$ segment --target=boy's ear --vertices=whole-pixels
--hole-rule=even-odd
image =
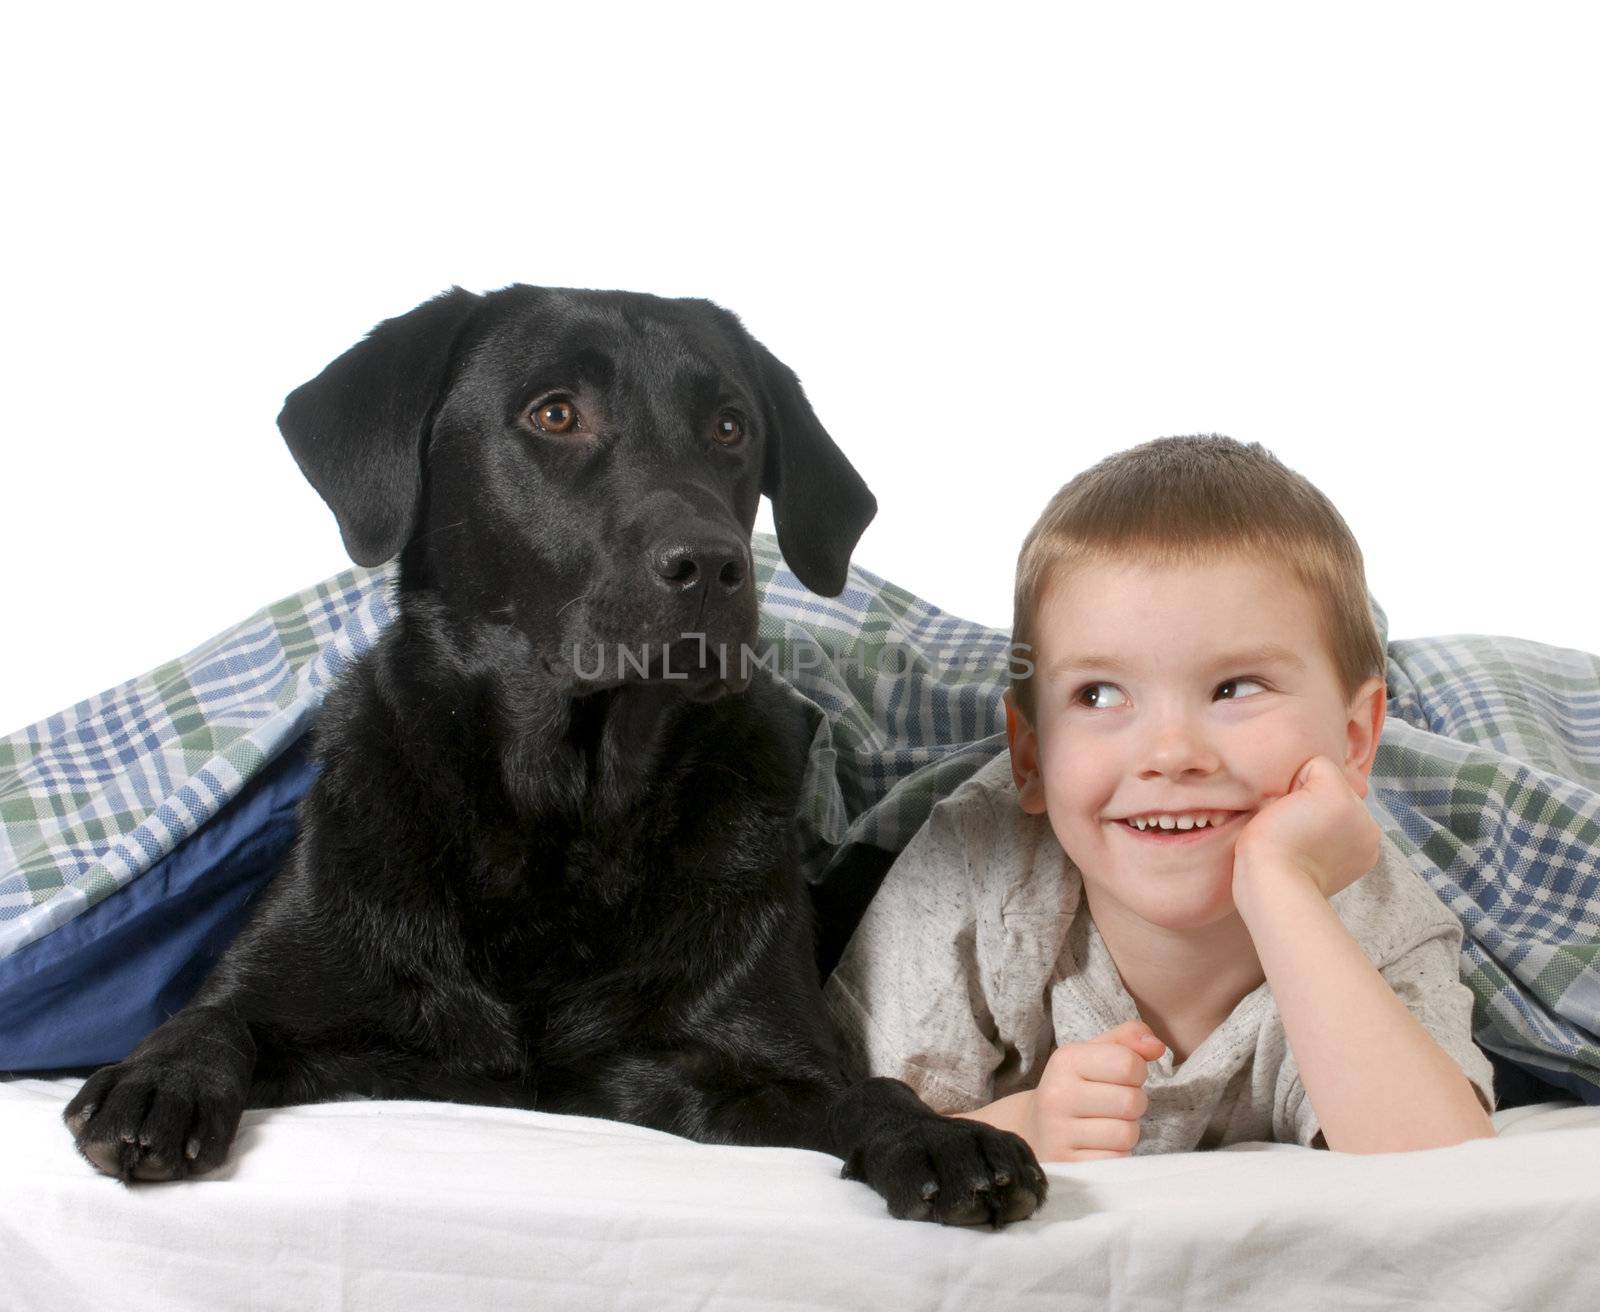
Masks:
[[[1368,777],[1372,769],[1386,716],[1387,692],[1384,679],[1374,676],[1360,686],[1348,709],[1346,773],[1352,786],[1360,797],[1366,798]]]
[[[1017,706],[1011,689],[1007,689],[1003,696],[1006,718],[1006,729],[1011,759],[1013,777],[1019,792],[1022,809],[1025,813],[1039,815],[1046,812],[1044,787],[1038,760],[1038,742],[1032,726]]]

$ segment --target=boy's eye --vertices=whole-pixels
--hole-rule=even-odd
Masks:
[[[1114,685],[1107,683],[1097,683],[1084,686],[1077,694],[1075,699],[1082,705],[1099,709],[1120,705],[1126,701],[1125,695]]]
[[[1257,680],[1241,677],[1226,681],[1219,685],[1215,695],[1220,699],[1237,699],[1253,695],[1258,692],[1265,691],[1264,685]]]

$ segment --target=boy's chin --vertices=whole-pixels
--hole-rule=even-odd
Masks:
[[[1212,905],[1202,908],[1162,908],[1154,910],[1144,918],[1151,927],[1172,933],[1195,933],[1212,929],[1219,925],[1237,919],[1237,912],[1230,898],[1224,906]]]
[[[1091,915],[1099,922],[1114,906],[1121,909],[1119,917],[1130,916],[1150,929],[1171,933],[1187,933],[1204,931],[1237,918],[1238,913],[1231,896],[1231,883],[1210,882],[1202,887],[1155,889],[1137,882],[1116,887],[1096,886],[1097,881],[1084,880]]]
[[[1066,850],[1083,877],[1091,905],[1114,901],[1150,926],[1174,933],[1201,930],[1238,916],[1232,898],[1232,876],[1237,833],[1217,835],[1217,841],[1166,845],[1157,841],[1101,832],[1093,836],[1100,845],[1082,860]]]

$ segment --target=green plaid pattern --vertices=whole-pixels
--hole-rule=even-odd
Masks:
[[[1373,776],[1372,808],[1390,835],[1466,928],[1461,972],[1477,998],[1476,1038],[1486,1047],[1530,1066],[1589,1101],[1600,1101],[1600,659],[1501,637],[1455,637],[1389,644],[1390,715]],[[54,929],[138,875],[189,836],[310,725],[330,679],[372,642],[393,614],[392,570],[353,570],[268,608],[185,657],[0,741],[0,958]],[[823,712],[812,743],[800,820],[808,875],[818,877],[854,843],[899,851],[939,799],[1006,747],[1000,695],[1006,682],[1009,635],[954,618],[863,570],[853,569],[841,597],[817,598],[784,567],[772,538],[757,536],[762,655],[792,692]]]
[[[1466,928],[1461,974],[1476,996],[1475,1035],[1484,1046],[1531,1067],[1590,1102],[1600,1101],[1600,659],[1585,653],[1502,637],[1459,636],[1392,643],[1389,648],[1389,719],[1373,775],[1376,812],[1395,841]]]
[[[389,572],[354,569],[270,606],[181,658],[0,740],[0,959],[65,923],[141,873],[189,837],[308,727],[332,678],[373,640],[393,615]]]

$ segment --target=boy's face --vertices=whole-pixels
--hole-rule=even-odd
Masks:
[[[1077,565],[1050,586],[1037,622],[1034,726],[1007,704],[1013,766],[1025,811],[1047,814],[1058,839],[1083,876],[1097,918],[1114,913],[1173,930],[1197,929],[1234,914],[1231,893],[1234,843],[1245,823],[1266,802],[1287,792],[1301,766],[1318,754],[1344,766],[1351,786],[1363,796],[1384,715],[1384,684],[1373,678],[1347,702],[1322,636],[1320,611],[1293,577],[1279,567],[1230,557],[1202,564],[1157,567],[1123,562]],[[1132,820],[1166,817],[1174,826],[1137,829]],[[1180,817],[1207,822],[1182,829]]]

